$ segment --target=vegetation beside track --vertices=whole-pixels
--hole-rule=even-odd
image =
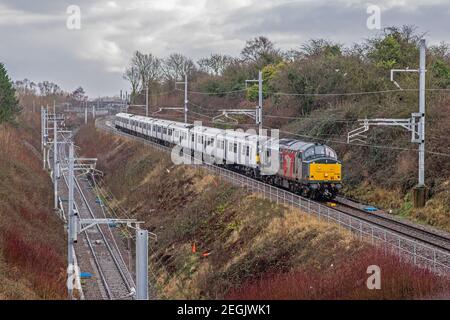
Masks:
[[[276,204],[222,181],[198,168],[173,165],[168,154],[158,151],[131,139],[117,136],[97,130],[91,124],[80,129],[76,139],[83,155],[98,158],[98,168],[105,173],[101,187],[115,195],[107,201],[119,215],[137,218],[146,222],[145,227],[158,235],[158,243],[150,243],[150,277],[160,299],[271,298],[312,299],[351,299],[360,298],[383,299],[422,298],[448,296],[450,286],[448,282],[428,272],[408,265],[394,256],[381,254],[378,250],[356,239],[335,225],[321,222],[298,211]],[[382,272],[383,290],[368,290],[365,283],[369,276],[366,272],[369,265],[380,265]]]
[[[49,174],[42,169],[42,158],[40,154],[40,138],[39,117],[38,113],[25,112],[16,119],[14,124],[1,124],[0,129],[0,279],[0,299],[63,299],[67,298],[66,289],[66,261],[65,257],[66,239],[62,222],[55,216],[53,208],[53,189]]]

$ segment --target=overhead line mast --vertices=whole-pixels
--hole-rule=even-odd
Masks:
[[[347,142],[359,141],[363,141],[368,137],[362,134],[368,131],[371,126],[400,126],[411,132],[411,143],[419,143],[418,176],[418,184],[414,190],[414,207],[425,207],[426,197],[425,174],[425,99],[426,85],[425,81],[426,67],[426,44],[425,39],[421,39],[419,45],[420,56],[419,63],[419,69],[391,69],[391,80],[400,90],[404,90],[400,86],[394,79],[394,73],[399,72],[414,72],[419,73],[419,112],[411,113],[411,118],[403,119],[387,119],[383,118],[373,119],[361,119],[357,120],[364,126],[348,132]]]

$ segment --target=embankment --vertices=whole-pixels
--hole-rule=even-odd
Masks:
[[[99,169],[106,173],[100,184],[115,196],[105,201],[123,215],[145,221],[145,227],[158,235],[158,243],[150,242],[150,278],[156,289],[159,299],[205,299],[227,298],[250,299],[254,298],[297,299],[390,299],[436,297],[448,292],[448,283],[424,270],[420,270],[400,261],[395,256],[385,255],[332,224],[321,222],[298,211],[271,202],[227,183],[193,166],[175,166],[168,155],[136,141],[99,131],[91,125],[82,127],[78,133],[76,141],[85,156],[98,158]],[[366,285],[367,269],[371,265],[378,265],[382,271],[382,290],[369,290]]]

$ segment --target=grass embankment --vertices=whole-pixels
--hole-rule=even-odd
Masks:
[[[17,126],[5,125],[0,126],[0,278],[0,299],[65,299],[65,238],[62,224],[53,213],[53,191],[49,176],[42,168],[42,159],[39,154],[40,148],[39,115],[28,113],[20,118]]]
[[[98,158],[99,169],[104,171],[104,188],[108,188],[116,197],[109,203],[116,208],[127,208],[127,215],[145,221],[145,227],[158,235],[158,243],[150,243],[150,274],[159,298],[181,299],[210,298],[290,298],[294,299],[353,298],[410,298],[433,297],[447,291],[448,283],[428,272],[411,267],[401,262],[395,257],[382,255],[374,249],[352,237],[348,232],[342,231],[335,225],[322,222],[294,210],[263,199],[222,181],[192,166],[174,166],[168,155],[134,141],[98,131],[89,125],[78,132],[77,143],[85,156]],[[382,290],[367,290],[366,281],[369,276],[366,272],[368,265],[380,265],[382,272]]]

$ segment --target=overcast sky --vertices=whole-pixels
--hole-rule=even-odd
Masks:
[[[238,55],[247,40],[259,35],[267,36],[282,49],[296,48],[310,38],[326,38],[348,45],[377,34],[378,30],[369,30],[365,24],[369,15],[366,11],[370,3],[381,7],[381,26],[416,24],[422,32],[427,32],[428,43],[450,42],[450,0],[382,0],[378,1],[338,0],[331,1],[321,0],[153,0],[118,0],[114,1],[90,0],[0,0],[0,61],[5,63],[13,80],[26,78],[36,81],[48,80],[58,83],[64,90],[73,90],[80,84],[91,97],[118,94],[120,89],[128,90],[128,83],[122,79],[122,73],[134,51],[138,50],[163,57],[173,52],[179,52],[195,59],[216,52]],[[70,5],[78,5],[81,10],[81,30],[69,30],[65,24],[69,15],[65,12]]]

